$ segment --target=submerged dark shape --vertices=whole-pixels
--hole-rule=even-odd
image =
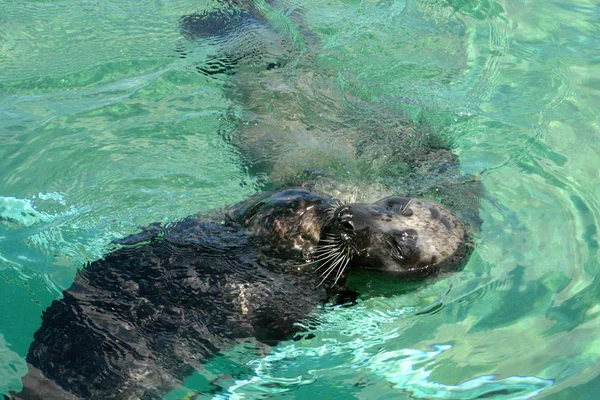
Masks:
[[[344,204],[302,189],[291,189],[260,195],[231,209],[222,223],[193,216],[168,226],[152,225],[139,234],[122,240],[123,247],[84,267],[70,288],[44,312],[42,326],[36,333],[27,357],[31,372],[23,379],[24,389],[16,398],[33,399],[83,398],[90,399],[155,399],[174,388],[212,355],[234,345],[237,340],[256,340],[272,344],[291,337],[302,329],[296,323],[306,319],[318,306],[327,302],[342,303],[354,300],[357,294],[345,288],[344,279],[352,269],[366,266],[406,277],[419,278],[460,268],[466,261],[472,247],[463,227],[443,206],[426,200],[390,197],[373,204]],[[320,274],[314,263],[323,267]]]
[[[301,8],[273,0],[258,2],[260,10],[255,9],[252,1],[228,0],[222,2],[222,7],[182,17],[180,23],[188,47],[193,50],[195,45],[214,53],[206,62],[195,64],[201,73],[214,72],[213,78],[223,84],[224,94],[231,104],[223,119],[222,132],[225,140],[233,146],[250,172],[259,176],[269,190],[293,186],[303,186],[324,194],[355,202],[374,202],[390,194],[434,199],[447,206],[467,224],[477,228],[481,223],[478,213],[480,198],[483,192],[481,183],[472,176],[462,173],[459,159],[452,151],[452,140],[440,134],[438,127],[429,124],[427,117],[404,114],[402,97],[392,98],[384,95],[374,102],[364,101],[339,84],[347,79],[345,74],[321,61],[329,56],[318,36],[307,27]],[[228,15],[235,15],[233,22],[229,24]]]

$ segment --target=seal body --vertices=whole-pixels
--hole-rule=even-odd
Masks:
[[[201,369],[202,362],[212,355],[235,344],[238,339],[256,340],[271,343],[290,337],[297,329],[294,324],[330,297],[325,286],[318,287],[318,277],[307,274],[282,274],[280,270],[287,263],[297,263],[291,259],[278,257],[262,249],[265,242],[233,222],[226,224],[190,218],[168,227],[155,226],[135,238],[126,240],[128,245],[83,268],[70,288],[44,312],[42,326],[36,333],[26,360],[37,375],[28,374],[23,381],[25,390],[17,397],[27,399],[52,399],[52,394],[40,389],[40,381],[52,381],[63,390],[56,398],[60,398],[67,393],[78,398],[91,399],[157,399],[176,386],[195,369]]]
[[[207,358],[243,340],[272,344],[291,337],[302,329],[295,323],[305,320],[320,305],[327,302],[342,303],[352,300],[357,295],[344,287],[346,275],[356,268],[371,268],[405,277],[424,277],[438,271],[460,268],[468,257],[468,239],[461,224],[441,205],[425,200],[391,197],[372,204],[347,204],[298,188],[260,195],[231,208],[221,222],[194,216],[167,226],[153,225],[119,242],[123,247],[84,267],[70,288],[44,312],[42,325],[35,335],[27,356],[30,372],[23,380],[24,388],[15,398],[34,399],[74,398],[97,399],[154,399],[171,390],[193,371],[200,369]]]

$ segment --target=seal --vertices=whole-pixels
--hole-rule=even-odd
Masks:
[[[329,302],[341,304],[353,301],[357,295],[345,286],[346,277],[353,269],[369,268],[404,278],[418,279],[461,268],[472,250],[467,229],[444,207],[430,200],[402,197],[388,197],[371,204],[347,204],[297,187],[272,193],[263,193],[229,209],[220,221],[196,215],[166,226],[154,224],[117,243],[122,247],[80,269],[72,286],[44,312],[41,328],[36,332],[27,357],[30,371],[23,379],[23,391],[12,397],[24,399],[135,399],[157,398],[174,388],[211,356],[242,341],[258,341],[269,344],[292,337],[303,329],[297,322],[305,320],[319,305]]]
[[[276,190],[287,187],[302,186],[326,196],[357,202],[372,203],[390,194],[433,199],[445,205],[463,221],[473,226],[481,225],[477,210],[483,190],[480,182],[472,176],[463,174],[458,158],[453,152],[453,142],[423,116],[407,115],[404,111],[405,106],[414,111],[414,104],[405,104],[402,98],[379,96],[379,102],[364,101],[347,88],[355,82],[321,60],[330,58],[318,36],[307,27],[301,7],[274,0],[256,2],[224,0],[215,8],[209,8],[180,18],[181,33],[185,39],[181,45],[189,53],[211,54],[202,62],[190,60],[199,72],[223,87],[223,94],[231,104],[222,119],[221,134],[240,158],[244,169],[258,178],[261,189]]]
[[[207,77],[224,77],[223,92],[233,102],[224,119],[224,138],[241,155],[249,171],[265,179],[264,192],[217,215],[195,215],[169,225],[153,224],[118,242],[118,248],[81,269],[70,288],[43,313],[41,325],[27,354],[29,372],[23,379],[23,391],[13,397],[27,399],[156,399],[174,388],[212,356],[241,342],[275,343],[297,336],[321,304],[351,304],[358,296],[346,282],[353,270],[387,274],[401,284],[460,269],[473,251],[470,229],[478,224],[478,182],[460,172],[458,159],[434,129],[381,106],[361,103],[339,88],[336,75],[316,68],[317,41],[303,26],[299,10],[274,14],[293,17],[300,24],[286,24],[288,30],[298,26],[297,38],[304,37],[304,46],[286,38],[265,14],[275,1],[264,2],[259,10],[246,1],[226,0],[222,8],[185,16],[180,20],[183,36],[192,44],[212,42],[221,50],[196,69]]]

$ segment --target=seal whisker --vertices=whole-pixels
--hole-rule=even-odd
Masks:
[[[339,254],[339,252],[335,251],[337,252],[333,252],[329,253],[322,257],[317,260],[324,262],[337,257]]]
[[[319,253],[328,252],[333,250],[337,250],[339,249],[341,244],[339,243],[330,243],[332,244],[327,244],[325,245],[319,244],[315,250],[315,252]]]
[[[323,262],[323,265],[319,266],[316,270],[317,271],[321,270],[324,267],[330,262],[332,263],[341,255],[338,253],[334,253],[336,254],[332,254],[325,258],[318,260],[319,261]]]
[[[321,276],[322,276],[328,272],[335,264],[338,260],[341,254],[337,253],[336,254],[331,256],[328,260],[324,260],[324,263],[315,271],[318,271],[323,268],[326,267],[325,271],[322,272]]]
[[[331,248],[333,249],[329,249],[326,251],[319,252],[316,254],[316,258],[319,259],[323,260],[330,256],[331,255],[340,253],[339,252],[339,248]]]
[[[320,259],[314,259],[316,260],[305,262],[306,263],[294,264],[294,267],[304,267],[317,263],[321,261]]]
[[[347,264],[349,260],[345,257],[343,253],[340,253],[340,257],[325,271],[321,274],[321,276],[325,275],[321,281],[318,286],[320,286],[329,276],[336,268],[339,265],[343,265],[342,269],[344,269]],[[336,277],[335,281],[334,282],[334,286],[339,278],[340,277]],[[346,261],[345,263],[343,262]],[[345,264],[340,264],[343,263]]]
[[[325,279],[330,275],[333,270],[343,261],[345,257],[344,256],[342,252],[337,259],[331,263],[330,267],[325,270],[320,276],[321,276],[325,275]]]
[[[331,223],[335,217],[335,211],[345,203],[340,200],[341,199],[333,198],[325,211],[326,215],[325,224],[326,225],[332,224]]]
[[[349,260],[349,258],[345,255],[343,255],[341,259],[341,263],[339,265],[338,270],[336,274],[336,277],[335,282],[337,282],[337,281],[343,272],[343,271]]]
[[[316,271],[320,270],[324,266],[331,260],[336,258],[336,257],[340,252],[340,244],[318,245],[314,252],[316,255],[316,259],[295,265],[297,267],[303,267],[307,266],[321,262],[325,262],[325,264],[317,268]]]
[[[321,242],[330,243],[340,243],[341,241],[340,239],[336,238],[334,239],[322,239]]]
[[[339,243],[337,244],[320,245],[319,244],[319,249],[318,249],[314,251],[318,251],[323,248],[339,248]]]
[[[344,263],[339,269],[334,282],[334,286],[336,284],[343,274],[350,260],[350,258],[346,258],[345,262]]]
[[[329,259],[334,257],[340,253],[337,251],[331,251],[327,253],[326,253],[316,259],[320,261],[325,261]]]
[[[330,275],[334,268],[332,267],[329,268],[329,269],[324,272],[324,273],[326,272],[328,273],[326,274],[317,286],[317,287],[323,284],[328,277]],[[320,275],[323,276],[323,275],[324,274]],[[330,271],[328,272],[326,271]]]
[[[334,247],[326,249],[319,250],[315,250],[315,252],[318,256],[318,257],[334,253],[337,253],[339,249],[339,246],[334,246]]]

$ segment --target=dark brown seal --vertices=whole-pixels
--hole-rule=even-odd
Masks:
[[[42,324],[26,358],[31,370],[23,380],[24,388],[15,398],[32,399],[155,399],[176,387],[209,357],[240,342],[256,340],[271,344],[291,337],[303,329],[295,323],[306,319],[321,304],[350,302],[357,295],[345,288],[345,277],[356,268],[370,268],[386,271],[402,278],[421,278],[437,272],[459,268],[466,262],[471,248],[463,226],[443,206],[427,200],[398,197],[388,197],[372,204],[347,204],[301,189],[287,190],[258,196],[232,208],[223,220],[212,221],[197,215],[167,226],[151,225],[138,234],[119,241],[123,247],[84,267],[78,274],[72,286],[44,312]]]

